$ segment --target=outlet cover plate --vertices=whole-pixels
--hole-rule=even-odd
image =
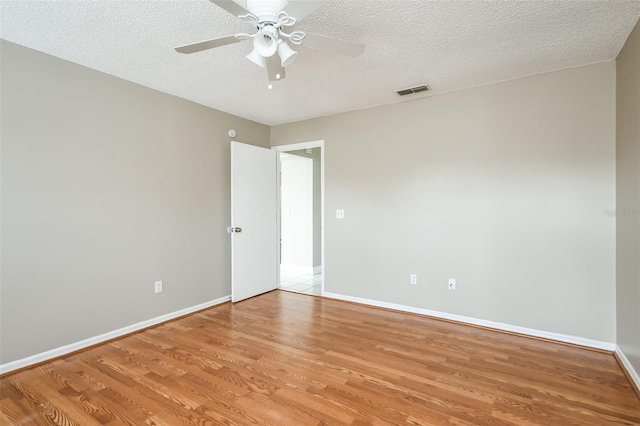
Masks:
[[[155,292],[156,294],[162,292],[163,290],[162,285],[163,285],[162,281],[156,281],[154,285],[155,285]]]

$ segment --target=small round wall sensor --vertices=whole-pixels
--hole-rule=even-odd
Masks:
[[[237,134],[236,130],[232,129],[228,131],[228,132],[229,137],[233,137],[232,138],[237,136]]]

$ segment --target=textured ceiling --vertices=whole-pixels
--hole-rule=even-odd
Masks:
[[[486,1],[332,0],[297,24],[294,28],[365,44],[365,53],[352,59],[300,46],[298,59],[287,68],[287,77],[268,91],[266,72],[243,57],[252,49],[249,41],[189,55],[177,54],[172,47],[240,32],[250,32],[252,27],[205,0],[179,1],[97,1],[30,1],[0,1],[1,38],[119,77],[217,109],[269,125],[273,125],[417,98],[566,68],[615,59],[640,15],[640,0],[578,1],[568,0]],[[401,98],[392,91],[425,83],[429,85],[431,92]]]

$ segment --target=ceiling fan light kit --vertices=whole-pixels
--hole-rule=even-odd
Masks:
[[[262,56],[266,58],[272,56],[276,53],[278,45],[278,30],[274,26],[270,25],[266,25],[254,36],[253,43],[254,49]]]
[[[174,48],[177,52],[187,54],[193,53],[243,41],[253,38],[253,50],[245,57],[255,64],[266,69],[269,81],[277,81],[286,77],[284,68],[289,65],[298,57],[299,53],[291,48],[286,40],[296,45],[304,45],[309,47],[322,49],[351,57],[356,57],[364,51],[364,45],[357,44],[301,31],[285,32],[282,27],[290,27],[325,4],[330,0],[247,0],[247,9],[232,0],[208,0],[216,5],[237,17],[255,26],[258,31],[254,34],[240,33]],[[275,62],[272,57],[277,53],[280,60]],[[270,83],[268,89],[273,88]]]
[[[259,66],[263,68],[266,66],[266,61],[264,57],[254,48],[246,57],[248,59],[252,62]]]
[[[277,48],[278,54],[281,59],[281,67],[285,67],[292,63],[297,57],[300,54],[292,49],[287,43],[282,40],[279,40]]]

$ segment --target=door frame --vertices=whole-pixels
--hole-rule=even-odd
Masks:
[[[325,250],[325,158],[325,145],[324,140],[317,140],[308,142],[271,146],[272,150],[278,151],[277,172],[278,176],[277,193],[277,230],[278,240],[281,236],[281,193],[280,176],[281,170],[279,153],[311,148],[321,148],[321,154],[320,158],[321,172],[320,180],[321,184],[321,226],[321,264],[322,268],[321,297],[325,294],[326,267]],[[277,267],[278,289],[281,281],[280,272],[280,265],[281,261],[280,254],[280,250],[277,250]],[[275,242],[279,245],[279,240]]]

